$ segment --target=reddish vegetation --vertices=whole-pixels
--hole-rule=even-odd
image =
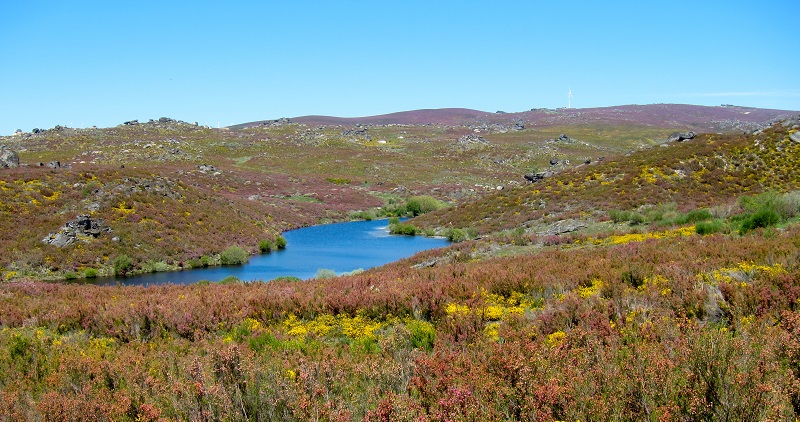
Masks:
[[[424,215],[413,221],[420,226],[447,227],[474,227],[485,233],[522,226],[531,222],[552,221],[567,218],[599,217],[614,209],[629,210],[645,205],[676,203],[682,210],[725,204],[740,195],[749,195],[770,190],[785,191],[800,189],[800,144],[790,141],[787,128],[777,125],[758,135],[703,135],[689,142],[639,151],[618,159],[599,162],[562,173],[557,177],[546,179],[510,190],[505,190],[466,204]]]
[[[788,140],[797,129],[777,126],[752,136],[708,136],[570,170],[528,186],[500,191],[477,202],[419,217],[418,224],[472,228],[491,234],[352,276],[318,280],[142,287],[105,287],[34,282],[0,283],[0,420],[205,420],[457,421],[486,420],[795,420],[800,414],[800,202],[797,195],[766,194],[758,198],[771,207],[726,219],[753,222],[749,232],[730,230],[704,236],[688,220],[663,228],[617,224],[602,233],[611,210],[637,211],[671,202],[681,212],[704,206],[734,204],[739,196],[770,190],[784,192],[800,188],[800,144]],[[287,176],[220,165],[221,174],[200,171],[195,164],[172,164],[151,171],[91,165],[90,170],[56,171],[29,168],[7,172],[1,181],[0,224],[27,232],[22,238],[3,234],[1,247],[12,252],[11,266],[27,258],[29,266],[79,268],[111,258],[112,240],[98,239],[82,252],[41,247],[39,239],[68,217],[97,201],[95,216],[113,224],[120,243],[155,236],[161,239],[130,248],[139,260],[154,259],[174,248],[191,257],[235,239],[253,243],[277,229],[328,215],[340,215],[352,201],[368,207],[373,199],[356,179]],[[595,225],[584,232],[540,235],[526,227],[568,218]],[[246,142],[220,138],[209,143],[224,152],[246,148]],[[257,167],[276,160],[282,151],[252,159]],[[279,150],[293,143],[258,140]],[[369,148],[356,139],[354,149],[337,148],[338,153]],[[244,164],[260,149],[252,148],[240,157]],[[335,142],[307,133],[309,142]]]
[[[796,228],[770,238],[728,236],[676,238],[615,246],[554,250],[536,255],[413,270],[407,261],[352,277],[296,283],[172,286],[138,288],[29,284],[6,285],[0,289],[3,356],[0,360],[3,418],[48,414],[55,420],[77,415],[114,419],[207,418],[325,419],[330,420],[458,419],[594,420],[616,415],[619,419],[708,419],[747,415],[746,419],[790,419],[797,410],[800,317],[794,312],[800,293],[797,265],[800,232]],[[385,326],[367,338],[353,339],[336,334],[294,337],[282,328],[289,313],[309,321],[322,315],[361,315],[365,321],[387,321]],[[520,293],[532,307],[520,315],[491,316],[492,298],[513,296]],[[416,317],[436,327],[432,351],[415,344],[420,333],[412,321]],[[760,264],[734,279],[721,274],[743,262]],[[449,313],[446,305],[456,303],[470,311]],[[474,245],[466,242],[460,249],[466,254]],[[496,323],[496,335],[486,331]]]
[[[459,108],[452,108],[417,110],[374,116],[348,118],[324,116],[305,116],[290,118],[293,122],[311,125],[351,125],[360,124],[385,125],[389,124],[412,125],[424,124],[445,125],[471,125],[487,123],[507,124],[519,120],[531,126],[592,124],[596,123],[611,124],[639,124],[668,127],[679,127],[702,132],[733,129],[725,126],[735,121],[746,124],[760,124],[773,119],[784,118],[797,113],[796,111],[762,109],[743,107],[716,107],[675,104],[653,104],[649,105],[631,105],[595,108],[567,109],[563,108],[554,110],[538,109],[523,112],[503,113],[495,113]],[[257,125],[263,122],[250,122],[231,127],[238,128]]]

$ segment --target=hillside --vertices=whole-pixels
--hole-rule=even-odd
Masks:
[[[2,144],[19,154],[20,168],[0,170],[3,228],[0,244],[8,252],[0,257],[0,275],[4,280],[65,278],[112,274],[116,258],[132,260],[131,272],[186,268],[215,262],[226,247],[237,246],[254,253],[262,241],[271,241],[284,229],[366,216],[389,216],[401,213],[407,197],[428,194],[451,204],[465,204],[502,188],[505,193],[527,183],[522,176],[539,171],[568,172],[586,162],[613,162],[618,156],[662,143],[672,132],[724,126],[728,131],[761,126],[785,112],[729,107],[707,107],[656,105],[577,110],[544,110],[515,114],[487,113],[461,109],[421,110],[359,120],[301,119],[297,122],[281,121],[240,129],[214,129],[165,118],[144,122],[130,121],[115,127],[78,129],[60,126],[2,138]],[[80,221],[96,226],[92,235],[69,228]],[[476,225],[467,218],[462,224]]]
[[[24,282],[0,284],[0,419],[163,420],[473,420],[795,420],[800,414],[800,205],[799,119],[747,135],[703,135],[691,140],[654,147],[561,172],[527,186],[505,189],[459,206],[419,217],[414,223],[480,229],[481,236],[356,275],[331,279],[137,288]],[[178,186],[173,189],[189,198],[190,193]]]
[[[598,218],[612,210],[628,211],[673,203],[681,210],[724,204],[741,195],[750,195],[771,190],[788,191],[800,189],[798,173],[800,162],[800,143],[788,138],[795,129],[779,124],[753,134],[703,135],[687,142],[666,144],[634,152],[623,157],[594,162],[565,171],[553,177],[486,196],[476,201],[419,217],[415,223],[425,227],[473,227],[483,233],[519,227],[531,227],[566,219]]]
[[[511,125],[520,122],[527,126],[545,126],[595,124],[632,124],[659,127],[684,128],[698,132],[709,132],[750,130],[758,127],[769,121],[788,117],[796,112],[784,110],[775,110],[733,106],[702,106],[679,104],[653,104],[649,105],[631,105],[595,108],[567,109],[534,109],[523,112],[497,112],[493,113],[467,109],[453,108],[418,110],[373,116],[347,118],[324,116],[303,116],[287,119],[292,122],[310,125],[426,125],[467,126],[489,124],[501,124]],[[233,125],[230,129],[239,129],[275,123],[276,119]]]

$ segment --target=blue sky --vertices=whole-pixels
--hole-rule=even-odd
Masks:
[[[568,1],[564,2],[520,1],[317,1],[252,2],[170,1],[0,1],[0,134],[63,125],[74,127],[113,126],[132,119],[145,120],[164,116],[216,127],[257,120],[315,114],[353,117],[424,108],[460,107],[508,112],[567,106],[567,89],[573,90],[573,108],[652,103],[729,104],[800,111],[800,38],[792,21],[800,14],[800,0],[728,1]]]

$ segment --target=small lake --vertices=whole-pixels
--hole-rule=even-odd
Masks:
[[[133,277],[99,278],[92,284],[107,285],[121,284],[126,285],[179,284],[191,284],[202,280],[219,281],[229,276],[233,276],[245,281],[262,280],[267,281],[283,276],[292,276],[304,279],[312,278],[321,269],[328,269],[340,274],[358,269],[368,269],[402,259],[421,251],[447,246],[449,242],[445,239],[416,236],[390,235],[388,229],[388,220],[372,220],[321,225],[288,231],[283,234],[287,241],[287,249],[251,256],[249,263],[239,266],[225,266],[138,275]]]

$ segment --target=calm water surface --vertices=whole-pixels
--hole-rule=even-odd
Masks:
[[[218,281],[231,275],[245,281],[260,280],[269,280],[282,276],[292,276],[304,279],[312,278],[319,269],[331,269],[340,274],[361,268],[367,269],[408,257],[420,251],[447,246],[449,242],[442,238],[430,238],[418,236],[402,236],[390,235],[388,231],[388,220],[374,220],[323,225],[288,231],[283,234],[287,241],[287,249],[264,254],[252,256],[248,264],[237,266],[216,267],[170,272],[147,274],[131,277],[97,279],[97,284],[113,285],[117,283],[128,285],[142,285],[171,283],[178,284],[190,284],[201,280]]]

